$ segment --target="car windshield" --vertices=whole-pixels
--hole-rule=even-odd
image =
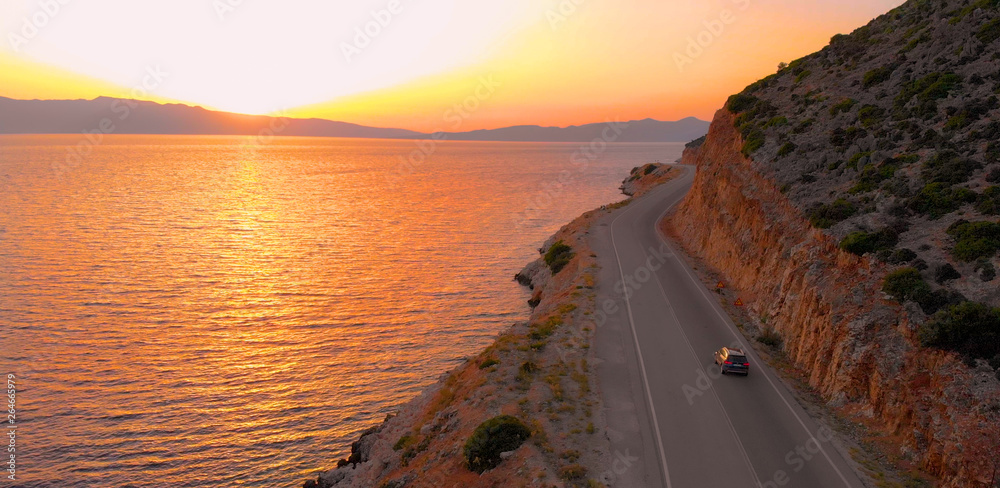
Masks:
[[[733,356],[729,356],[728,360],[734,363],[740,364],[744,364],[747,363],[746,358],[742,356],[738,356],[732,355]]]

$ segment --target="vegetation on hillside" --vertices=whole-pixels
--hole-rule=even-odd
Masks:
[[[526,425],[516,418],[508,415],[503,415],[487,420],[478,426],[465,444],[463,451],[470,470],[480,473],[498,466],[502,460],[501,453],[515,450],[526,440],[530,437],[531,431]]]
[[[776,180],[776,186],[805,213],[811,224],[834,237],[844,251],[866,256],[898,268],[886,277],[884,291],[901,302],[914,301],[928,315],[920,334],[923,345],[957,351],[969,358],[993,359],[1000,351],[997,311],[1000,301],[995,282],[1000,246],[1000,77],[1000,0],[911,0],[850,34],[834,36],[824,50],[779,67],[778,72],[753,84],[727,101],[726,108],[736,115],[734,124],[743,138],[742,152]]]
[[[553,275],[558,274],[572,259],[575,255],[571,247],[560,240],[553,244],[549,250],[544,254],[544,261],[550,269]]]

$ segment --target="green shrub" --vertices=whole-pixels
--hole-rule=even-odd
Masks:
[[[967,301],[938,312],[918,330],[918,337],[922,345],[960,352],[968,357],[988,359],[994,357],[1000,349],[1000,310],[980,303]]]
[[[928,33],[924,32],[918,37],[913,39],[905,46],[900,50],[900,54],[904,54],[909,52],[916,48],[919,44],[932,40]]]
[[[570,246],[559,240],[548,250],[544,257],[545,262],[549,267],[553,275],[557,274],[571,261],[575,254]]]
[[[838,127],[832,131],[830,140],[831,144],[838,147],[845,148],[851,145],[855,142],[868,136],[868,132],[864,129],[856,127],[850,127],[846,129]]]
[[[960,279],[962,275],[949,263],[945,263],[935,268],[934,274],[935,282],[941,285],[948,281]]]
[[[928,129],[921,135],[915,135],[911,145],[912,149],[918,149],[924,147],[933,148],[945,141],[943,136],[933,129]]]
[[[744,93],[753,93],[765,88],[766,88],[779,78],[780,72],[768,76],[749,85],[747,87],[744,91]]]
[[[779,149],[778,153],[778,157],[784,157],[792,153],[796,150],[797,146],[791,142],[787,142]]]
[[[559,476],[563,479],[573,481],[583,479],[587,473],[587,468],[578,464],[573,464],[561,467],[560,469]]]
[[[947,229],[947,233],[955,239],[956,243],[951,253],[958,259],[967,262],[971,262],[982,258],[991,259],[1000,249],[1000,223],[988,222],[969,222],[962,219],[953,224]]]
[[[809,70],[804,70],[797,75],[794,81],[795,84],[801,83],[804,79],[811,75],[813,73]]]
[[[832,36],[829,48],[836,57],[838,64],[852,63],[866,52],[868,47],[871,33],[869,28],[866,26],[856,30],[850,35],[839,34]]]
[[[540,368],[534,363],[530,361],[525,361],[520,367],[518,372],[526,374],[531,374],[537,372]]]
[[[744,156],[749,157],[766,143],[766,137],[762,130],[754,128],[746,138],[741,151]]]
[[[812,210],[809,215],[810,223],[815,227],[822,229],[827,229],[840,222],[849,218],[857,213],[857,208],[847,200],[839,199],[830,204],[824,204],[817,207]]]
[[[978,198],[975,193],[965,188],[953,187],[940,183],[932,183],[927,185],[916,195],[910,199],[909,204],[910,208],[922,214],[928,215],[932,219],[938,219],[959,209],[963,204],[975,202]]]
[[[834,105],[830,109],[830,115],[835,116],[841,113],[846,113],[850,111],[858,102],[855,100],[848,98]]]
[[[865,152],[860,152],[853,155],[849,160],[847,164],[848,168],[857,169],[861,160],[864,158],[870,158],[873,153],[874,152],[869,151]]]
[[[930,285],[926,283],[917,269],[912,267],[906,267],[888,274],[885,279],[883,285],[883,291],[891,296],[895,299],[900,302],[914,301],[918,303],[925,302],[931,293]]]
[[[416,438],[411,435],[403,435],[394,445],[392,450],[398,451],[406,448],[412,445],[416,442]]]
[[[905,83],[902,90],[895,99],[894,103],[897,108],[902,108],[916,96],[919,103],[932,102],[947,97],[961,82],[961,77],[953,73],[944,73],[936,72],[928,75],[922,78]]]
[[[516,418],[508,415],[502,415],[488,420],[479,425],[465,444],[464,453],[469,469],[478,473],[482,473],[499,465],[502,460],[501,453],[515,450],[526,440],[530,437],[531,431],[526,425]]]
[[[974,270],[975,272],[980,273],[980,279],[985,282],[992,282],[996,277],[996,267],[987,258],[978,260]]]
[[[887,261],[891,264],[902,264],[911,262],[917,258],[917,254],[913,251],[907,248],[899,249],[892,253]]]
[[[783,116],[776,116],[768,121],[765,127],[767,128],[784,126],[789,124],[787,117]]]
[[[810,118],[798,124],[793,130],[793,134],[801,134],[807,132],[812,126],[815,122],[815,119]]]
[[[558,327],[564,323],[563,319],[558,316],[552,316],[543,322],[534,323],[531,327],[531,332],[529,333],[529,337],[534,340],[541,340],[547,338],[553,334]]]
[[[979,40],[985,44],[988,44],[1000,38],[1000,19],[995,19],[985,24],[977,31],[976,36]]]
[[[974,2],[957,12],[953,17],[950,22],[953,25],[958,23],[970,14],[979,9],[995,8],[999,4],[998,0],[979,0]]]
[[[927,183],[943,183],[951,185],[960,184],[966,182],[976,170],[981,169],[981,164],[972,160],[964,158],[953,151],[944,151],[938,153],[923,164],[921,175]]]
[[[873,105],[866,105],[859,109],[858,115],[859,120],[865,128],[870,128],[879,125],[883,120],[885,116],[885,110],[880,107]]]
[[[931,315],[939,311],[964,302],[968,300],[960,293],[943,289],[934,290],[923,302],[918,302],[922,309],[926,314]]]
[[[895,68],[888,66],[885,67],[882,67],[871,70],[865,73],[863,77],[863,87],[867,89],[871,87],[882,83],[888,80]]]
[[[755,106],[759,100],[754,96],[741,93],[731,96],[727,101],[726,108],[731,112],[737,114],[744,112]]]
[[[968,114],[962,112],[950,118],[946,123],[944,127],[945,131],[953,131],[961,129],[965,127],[971,123],[969,119]]]
[[[492,357],[488,357],[482,361],[479,365],[479,369],[485,369],[500,363],[496,358]]]
[[[995,215],[1000,214],[1000,187],[996,186],[991,186],[979,195],[976,205],[977,210],[982,213],[988,215]]]
[[[874,233],[858,232],[851,233],[841,241],[839,247],[846,251],[860,256],[865,254],[893,248],[898,242],[898,234],[891,229],[884,229]]]
[[[768,102],[763,100],[757,100],[752,106],[741,112],[737,116],[734,121],[734,126],[739,128],[744,137],[754,128],[758,126],[757,122],[769,120],[777,115],[777,108]]]
[[[866,165],[859,176],[856,185],[849,191],[852,193],[862,193],[874,190],[883,182],[892,179],[900,168],[914,162],[920,158],[916,155],[904,155],[886,159],[877,165],[871,164]]]

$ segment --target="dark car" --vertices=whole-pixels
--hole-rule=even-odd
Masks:
[[[721,374],[734,373],[748,375],[750,366],[746,356],[742,350],[735,348],[724,347],[715,352],[715,363],[721,366]]]

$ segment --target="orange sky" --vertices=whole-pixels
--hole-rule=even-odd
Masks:
[[[562,125],[647,118],[671,120],[693,115],[708,120],[728,95],[775,70],[776,66],[822,48],[833,34],[848,32],[900,4],[901,0],[848,0],[837,2],[802,0],[509,0],[491,3],[475,0],[361,0],[345,6],[318,0],[291,0],[283,3],[252,0],[175,0],[167,6],[122,0],[91,0],[44,11],[36,1],[4,0],[0,17],[0,95],[16,98],[91,98],[101,95],[137,97],[157,101],[178,101],[228,111],[328,118],[367,125],[422,130],[471,130],[521,124]],[[699,38],[704,46],[691,47]]]

